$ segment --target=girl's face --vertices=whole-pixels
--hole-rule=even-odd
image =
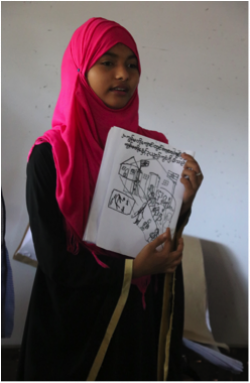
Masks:
[[[131,98],[137,88],[139,81],[139,74],[137,58],[133,52],[126,46],[120,43],[114,46],[99,59],[90,69],[86,74],[86,77],[89,85],[98,97],[109,107],[115,109],[123,108]]]

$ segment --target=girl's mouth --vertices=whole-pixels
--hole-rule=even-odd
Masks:
[[[111,88],[110,90],[118,95],[126,95],[128,91],[128,88],[124,87],[113,87],[115,88]]]

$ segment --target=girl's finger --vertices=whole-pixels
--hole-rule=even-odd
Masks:
[[[183,245],[184,243],[183,237],[180,237],[178,240],[178,246],[179,244]]]
[[[154,250],[159,246],[163,244],[164,242],[166,243],[170,243],[171,245],[171,235],[170,230],[171,229],[167,228],[166,232],[165,232],[157,237],[156,239],[149,243],[149,246]]]
[[[200,167],[198,163],[192,156],[186,155],[187,156],[185,165],[184,164],[184,168],[189,168],[193,170],[197,173],[200,173],[201,171]]]
[[[176,268],[181,262],[182,258],[179,259],[173,262],[172,266]]]
[[[179,237],[178,243],[177,250],[179,250],[183,251],[184,245],[184,241],[182,237],[180,239]]]
[[[192,188],[197,189],[199,187],[200,181],[199,177],[197,177],[195,172],[193,170],[185,169],[182,173],[182,177],[183,177],[188,181],[189,181],[192,187]],[[188,183],[187,184],[188,186]]]
[[[188,177],[187,179],[184,175],[180,180],[180,182],[184,185],[186,190],[193,194],[195,193],[196,189],[193,185],[193,184],[190,178]],[[198,187],[197,188],[198,190]]]
[[[181,258],[182,258],[183,250],[177,250],[173,252],[172,251],[171,255],[173,262]]]
[[[184,166],[186,168],[195,168],[195,169],[200,171],[200,167],[197,161],[193,160],[190,160],[186,162]]]
[[[195,170],[188,168],[184,168],[182,172],[182,176],[187,176],[189,177],[194,176],[196,177],[197,172]]]
[[[183,158],[188,161],[188,160],[192,160],[195,161],[193,156],[187,154],[187,153],[183,153],[181,154],[182,158]]]
[[[183,252],[181,252],[176,258],[177,259],[173,262],[177,263],[176,262],[179,264],[181,261],[183,257]]]
[[[171,232],[170,228],[168,227],[166,230],[168,241],[165,241],[163,248],[163,251],[165,251],[169,252],[171,248],[172,243]]]

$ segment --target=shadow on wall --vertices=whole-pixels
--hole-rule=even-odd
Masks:
[[[229,248],[221,244],[201,239],[201,244],[203,252],[207,289],[207,293],[210,317],[210,322],[215,340],[223,343],[228,336],[226,334],[230,333],[230,329],[235,328],[239,338],[237,340],[232,332],[231,342],[225,342],[232,346],[237,345],[243,346],[247,344],[248,309],[247,305],[248,299],[247,285],[246,281],[240,279],[240,270],[237,270],[237,263],[233,261],[235,256],[231,253]]]

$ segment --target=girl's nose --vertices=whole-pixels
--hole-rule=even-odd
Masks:
[[[127,80],[129,76],[128,70],[129,69],[125,67],[127,66],[121,65],[116,68],[116,73],[115,75],[116,79],[123,80],[123,81]]]

